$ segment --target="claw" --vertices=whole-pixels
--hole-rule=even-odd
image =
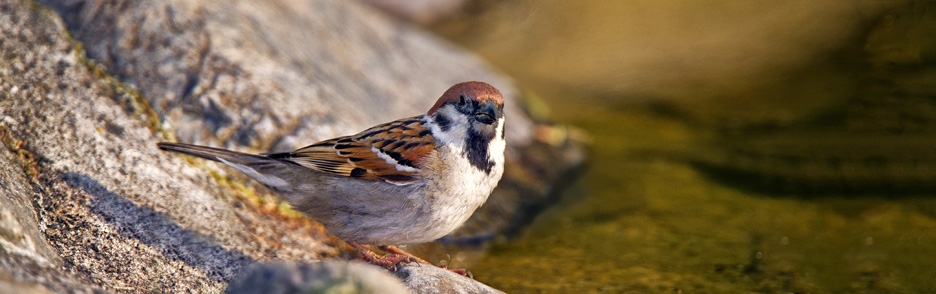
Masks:
[[[388,254],[383,255],[379,255],[370,248],[370,245],[360,244],[354,241],[347,242],[358,250],[358,258],[367,262],[395,271],[400,263],[415,263],[416,265],[427,264],[432,265],[432,263],[420,258],[397,247],[391,245],[379,246],[379,248]],[[473,279],[471,272],[466,269],[448,269],[445,265],[437,267],[449,270],[457,274]]]
[[[367,245],[360,244],[354,241],[348,242],[358,250],[358,258],[367,262],[389,269],[395,270],[398,264],[403,263],[409,263],[418,262],[418,259],[411,255],[407,255],[391,253],[384,255],[378,255]]]
[[[387,245],[383,246],[378,247],[384,251],[391,254],[401,255],[405,256],[410,257],[416,261],[418,263],[431,264],[431,263],[414,255],[403,250],[398,247],[391,245]]]

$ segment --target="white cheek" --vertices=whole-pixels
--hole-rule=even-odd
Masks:
[[[451,106],[444,106],[437,111],[439,115],[443,115],[450,120],[448,131],[443,131],[440,126],[434,123],[427,123],[438,141],[445,145],[455,146],[459,149],[463,148],[464,141],[467,135],[469,125],[468,118],[464,115],[460,113]],[[431,121],[427,115],[424,119],[428,122]]]
[[[505,151],[506,146],[506,142],[503,138],[504,132],[504,126],[505,118],[501,117],[498,121],[498,127],[496,131],[495,136],[490,143],[489,149],[492,159],[498,160],[502,162],[503,154]]]

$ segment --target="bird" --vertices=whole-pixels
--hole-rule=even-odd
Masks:
[[[380,246],[390,254],[403,255],[383,261],[384,265],[413,260],[413,256],[391,246],[431,242],[456,230],[485,202],[502,177],[504,170],[505,133],[504,98],[499,90],[485,82],[469,81],[453,85],[442,94],[426,113],[377,125],[355,134],[329,139],[287,152],[252,154],[205,146],[166,142],[157,143],[158,149],[185,154],[226,164],[243,173],[281,195],[293,208],[323,225],[327,232],[354,245],[365,260],[381,263],[365,245]]]

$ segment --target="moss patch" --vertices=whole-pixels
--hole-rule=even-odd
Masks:
[[[5,124],[0,123],[0,139],[5,147],[17,155],[18,160],[22,166],[23,170],[29,178],[31,184],[38,184],[40,172],[39,171],[39,164],[34,154],[26,148],[27,142],[16,138]]]

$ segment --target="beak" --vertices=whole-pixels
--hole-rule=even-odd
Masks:
[[[491,124],[495,122],[496,112],[496,107],[493,101],[489,100],[484,104],[479,106],[479,107],[474,114],[476,120],[482,123],[487,124]]]

